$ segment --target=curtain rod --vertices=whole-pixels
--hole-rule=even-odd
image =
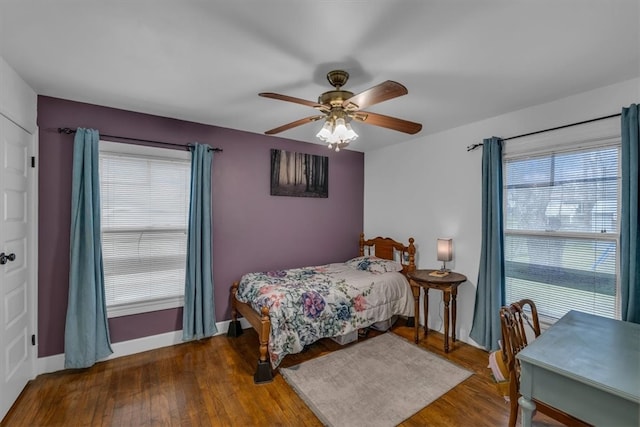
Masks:
[[[143,139],[129,137],[110,135],[105,134],[99,136],[103,137],[130,140],[130,141],[145,142],[163,145],[181,148],[189,150],[193,145],[191,144],[185,145],[173,143]],[[58,128],[58,133],[70,134],[75,133],[77,129],[65,128]],[[207,150],[217,152],[222,152],[224,149],[218,148],[209,147]]]
[[[621,113],[620,113],[610,115],[592,119],[564,125],[542,130],[532,132],[506,138],[502,138],[502,141],[506,141],[523,137],[556,130],[584,124],[597,121],[603,120],[615,117],[621,116]],[[467,146],[467,151],[471,151],[483,145],[482,143],[477,143]]]

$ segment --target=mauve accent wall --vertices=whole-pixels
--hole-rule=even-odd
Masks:
[[[213,270],[216,319],[221,321],[230,319],[229,287],[246,272],[314,265],[342,261],[357,255],[359,234],[363,228],[364,159],[363,153],[345,150],[335,153],[323,146],[189,122],[43,96],[38,96],[39,153],[39,185],[38,304],[39,358],[64,353],[64,329],[68,294],[70,202],[73,135],[58,134],[57,127],[81,127],[98,129],[102,135],[115,135],[183,144],[198,142],[221,148],[223,152],[214,154],[212,179],[213,219]],[[329,198],[270,197],[270,148],[320,155],[329,156]],[[119,342],[182,329],[182,308],[109,319],[111,342]]]

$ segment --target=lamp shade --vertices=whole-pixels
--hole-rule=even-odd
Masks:
[[[324,125],[321,129],[316,136],[317,137],[321,140],[327,142],[329,142],[333,132],[333,127],[332,122],[328,121],[326,121]]]
[[[437,260],[445,262],[452,260],[452,238],[437,238]]]

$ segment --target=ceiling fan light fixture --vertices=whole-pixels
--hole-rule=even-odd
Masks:
[[[353,130],[350,124],[350,123],[347,122],[345,126],[346,126],[347,131],[346,138],[347,139],[350,141],[352,141],[358,138],[358,134]]]
[[[316,137],[325,142],[329,142],[333,133],[333,124],[331,120],[327,119],[325,123],[321,129],[317,134]]]
[[[346,124],[344,118],[338,118],[335,122],[334,132],[333,133],[336,137],[336,138],[340,140],[344,140],[346,136],[347,132]]]
[[[335,146],[335,151],[339,151],[342,148],[348,146],[350,142],[354,141],[358,136],[344,117],[329,116],[326,120],[323,126],[316,136],[321,140],[328,143],[328,148],[332,150]]]

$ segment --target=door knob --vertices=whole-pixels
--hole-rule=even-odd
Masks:
[[[16,258],[15,252],[7,255],[3,252],[1,253],[0,254],[0,265],[4,265],[5,264],[9,261],[14,261]]]

